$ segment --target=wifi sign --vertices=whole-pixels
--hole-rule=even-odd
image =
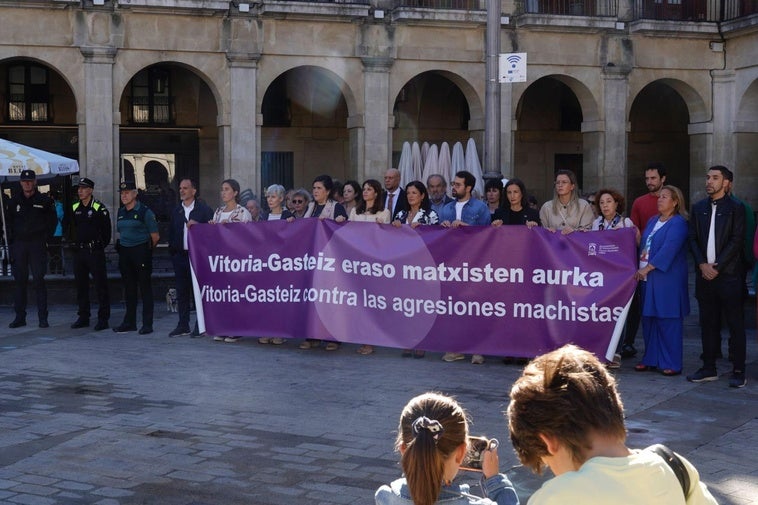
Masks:
[[[526,81],[527,66],[527,53],[506,53],[499,55],[499,82],[503,83],[524,82]]]

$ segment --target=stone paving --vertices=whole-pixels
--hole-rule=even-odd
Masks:
[[[374,489],[400,475],[393,443],[399,411],[411,396],[431,389],[455,395],[473,416],[472,432],[501,439],[500,462],[516,485],[523,502],[545,480],[519,467],[507,438],[504,417],[507,391],[521,369],[492,357],[479,367],[466,362],[443,363],[439,353],[429,353],[424,360],[401,359],[399,350],[379,348],[373,356],[357,356],[354,345],[344,345],[339,351],[299,350],[293,341],[282,346],[260,345],[252,338],[234,344],[185,337],[169,339],[166,335],[176,324],[176,314],[158,314],[155,333],[147,336],[69,329],[75,309],[56,305],[50,316],[51,329],[39,330],[32,316],[26,328],[7,330],[12,311],[0,308],[0,502],[9,504],[192,505],[219,504],[372,504]],[[652,373],[634,373],[630,359],[616,372],[627,410],[630,447],[641,447],[662,441],[693,461],[721,504],[758,504],[758,377],[755,314],[750,312],[748,387],[738,390],[728,388],[725,374],[718,381],[694,386],[681,377],[668,378]],[[685,358],[686,372],[698,368],[699,336],[695,315],[686,320]],[[458,477],[475,485],[478,476],[467,472]],[[722,375],[730,371],[727,361],[718,364]],[[117,309],[111,321],[119,321],[122,313]]]

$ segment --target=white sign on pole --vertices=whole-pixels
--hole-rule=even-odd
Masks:
[[[505,53],[499,55],[499,83],[527,82],[527,53]]]

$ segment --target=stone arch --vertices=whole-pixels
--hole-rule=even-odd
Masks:
[[[594,130],[585,132],[584,124],[594,124],[601,119],[599,103],[587,85],[572,76],[561,74],[547,74],[530,83],[518,96],[514,92],[516,128],[514,135],[514,176],[523,180],[529,192],[533,194],[542,202],[553,198],[553,176],[556,169],[570,169],[576,173],[583,191],[588,189],[597,178],[598,169],[597,162],[602,144],[599,139],[602,133]]]
[[[84,92],[84,87],[75,85],[78,80],[67,74],[66,70],[43,59],[32,55],[22,55],[20,54],[16,56],[0,59],[0,66],[11,64],[15,61],[27,61],[39,64],[48,68],[56,73],[63,81],[66,84],[74,99],[74,106],[77,111],[79,110],[79,103],[82,103],[83,97],[79,94]],[[70,67],[66,67],[69,71],[73,69]]]
[[[305,64],[290,65],[279,67],[263,80],[267,86],[261,87],[257,109],[263,118],[260,126],[261,188],[275,183],[289,187],[308,186],[314,177],[325,172],[342,181],[355,177],[354,169],[357,164],[354,154],[357,150],[358,139],[348,128],[351,117],[359,113],[354,92],[345,80],[329,66]]]
[[[182,61],[181,57],[168,59],[154,58],[142,59],[133,62],[129,54],[119,58],[114,66],[113,88],[114,92],[114,113],[119,114],[119,102],[132,78],[141,71],[155,65],[176,66],[184,69],[197,76],[209,89],[216,105],[218,120],[228,115],[229,107],[228,98],[220,91],[229,85],[224,83],[224,77],[228,75],[225,63],[222,67],[216,67],[208,63],[207,68],[198,66],[195,59],[191,63]]]
[[[396,100],[401,91],[410,81],[426,72],[431,72],[446,78],[454,83],[462,93],[468,103],[470,118],[473,128],[477,130],[484,128],[484,98],[470,82],[467,78],[460,74],[446,69],[438,68],[431,64],[429,68],[421,68],[415,67],[415,71],[411,74],[404,77],[393,79],[390,88],[390,95],[391,99],[389,104],[392,108]]]
[[[698,159],[705,159],[707,132],[693,129],[694,124],[711,122],[709,110],[701,95],[692,85],[678,79],[660,78],[649,82],[640,88],[630,101],[628,117],[629,123],[627,158],[627,186],[630,197],[646,193],[643,176],[644,168],[650,162],[662,162],[666,168],[668,183],[679,187],[690,202],[691,166]]]
[[[735,148],[735,193],[749,202],[754,208],[758,207],[758,166],[754,163],[758,156],[758,78],[756,78],[746,86],[744,92],[739,97],[734,126]]]
[[[257,110],[262,113],[263,100],[266,93],[274,82],[283,75],[290,71],[298,69],[310,69],[319,73],[326,78],[339,89],[347,105],[348,117],[352,116],[358,113],[358,106],[356,96],[354,91],[348,83],[346,76],[340,74],[337,67],[340,66],[329,61],[325,61],[323,64],[315,65],[301,62],[293,63],[277,68],[274,74],[271,74],[271,79],[264,81],[259,79],[258,84],[259,91],[258,95],[259,99]],[[341,67],[345,67],[343,63]]]

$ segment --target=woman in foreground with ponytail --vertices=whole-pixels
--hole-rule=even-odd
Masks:
[[[511,483],[505,475],[499,473],[499,463],[496,447],[483,452],[481,486],[486,498],[471,495],[468,484],[454,484],[453,480],[457,475],[468,449],[468,423],[466,413],[456,401],[449,397],[436,393],[426,393],[410,400],[403,410],[400,420],[396,448],[400,453],[404,477],[379,488],[375,495],[376,505],[430,505],[439,504],[462,505],[476,504],[519,505],[519,500]]]

